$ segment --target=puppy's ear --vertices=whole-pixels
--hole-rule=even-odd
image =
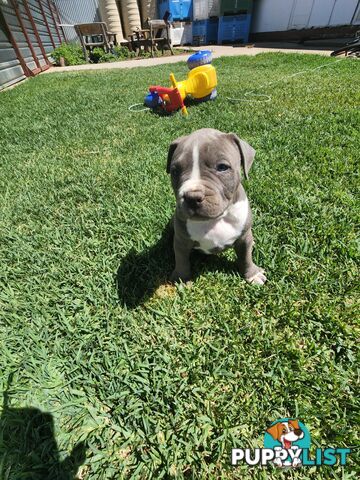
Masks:
[[[300,429],[300,428],[298,420],[294,419],[295,420],[289,420],[289,424],[293,426],[295,430]]]
[[[279,440],[280,436],[279,431],[279,425],[282,425],[278,423],[268,428],[266,431],[268,433],[272,436],[274,440]]]
[[[167,159],[167,163],[166,172],[169,173],[170,173],[170,169],[171,163],[174,153],[176,149],[184,138],[186,137],[184,136],[178,138],[171,143],[169,147]]]
[[[241,158],[241,163],[244,173],[246,179],[248,179],[248,173],[253,163],[256,151],[246,142],[242,140],[235,134],[232,133],[228,135],[230,138],[236,145],[239,150]]]

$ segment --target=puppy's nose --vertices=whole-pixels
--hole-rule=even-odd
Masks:
[[[205,197],[205,193],[199,190],[195,190],[193,191],[189,191],[184,193],[184,201],[191,207],[195,208],[200,205],[203,201]]]
[[[302,432],[303,433],[301,429],[295,429],[294,432],[297,436],[301,436]]]

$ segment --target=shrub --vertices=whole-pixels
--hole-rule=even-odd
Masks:
[[[71,43],[63,43],[58,47],[54,50],[51,54],[57,65],[60,65],[60,58],[63,57],[65,62],[65,66],[78,65],[86,63],[83,53],[82,48],[78,45]]]
[[[131,58],[135,57],[135,53],[129,50],[129,48],[125,46],[114,46],[113,49],[114,55],[116,55],[120,60],[123,59]]]
[[[90,63],[101,63],[118,61],[133,58],[135,57],[135,53],[131,51],[125,46],[114,46],[111,51],[107,53],[101,47],[95,47],[89,54]],[[63,43],[52,52],[51,54],[57,65],[60,65],[60,58],[63,56],[66,66],[85,64],[86,62],[85,57],[84,59],[82,48],[78,45],[74,43]],[[141,57],[149,57],[150,53],[142,52]]]
[[[127,47],[118,46],[114,46],[111,51],[107,53],[101,48],[95,47],[90,54],[90,58],[91,62],[96,63],[112,62],[126,59],[135,57],[135,53],[130,51]]]
[[[112,62],[117,60],[117,57],[112,53],[111,52],[107,53],[101,48],[99,47],[95,47],[89,54],[90,61],[93,63],[97,63]]]

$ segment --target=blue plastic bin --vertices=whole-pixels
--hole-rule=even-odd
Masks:
[[[158,0],[159,14],[159,18],[163,18],[167,10],[171,13],[169,20],[174,21],[184,21],[192,19],[193,9],[193,0]]]
[[[234,43],[239,42],[245,43],[248,41],[250,29],[251,17],[251,13],[246,15],[242,15],[224,16],[219,17],[218,36],[218,44],[230,43]]]
[[[217,42],[218,34],[218,18],[209,18],[211,19],[193,21],[193,42],[200,45],[213,44]]]
[[[220,4],[220,16],[228,15],[251,14],[253,7],[253,0],[219,0]]]

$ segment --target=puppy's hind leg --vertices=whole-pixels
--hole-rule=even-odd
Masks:
[[[245,279],[249,283],[255,284],[262,285],[266,282],[266,277],[263,269],[259,267],[254,263],[252,259],[253,237],[251,227],[240,237],[235,241],[234,247],[237,257],[237,262],[240,273]]]

